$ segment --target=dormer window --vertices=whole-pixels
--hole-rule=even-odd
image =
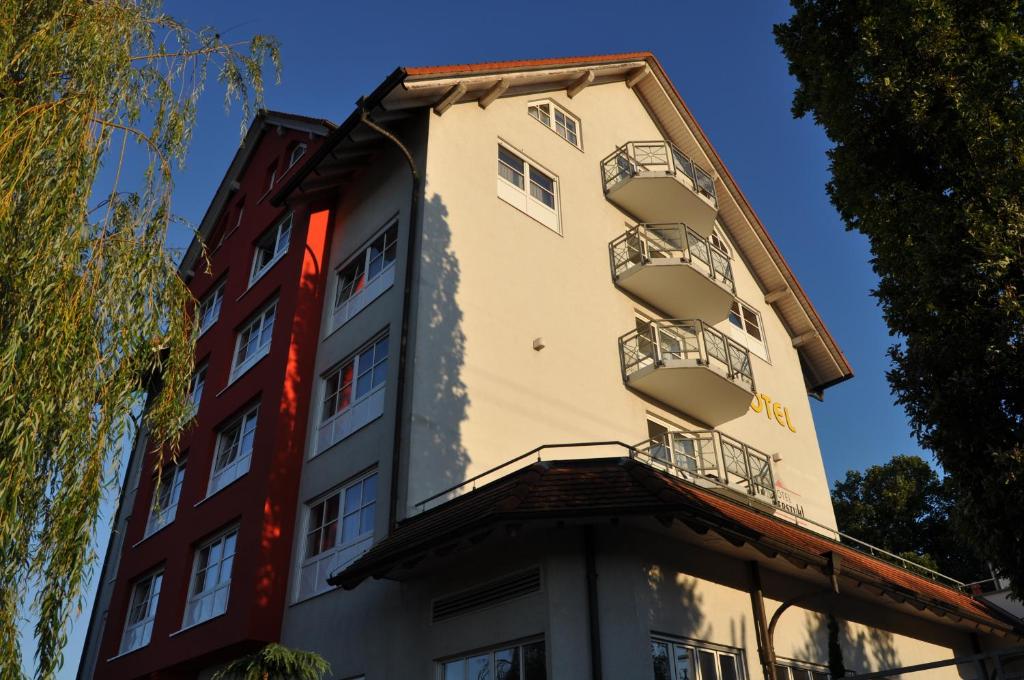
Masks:
[[[528,114],[550,129],[574,146],[580,147],[580,120],[548,99],[543,101],[533,102],[528,105]]]

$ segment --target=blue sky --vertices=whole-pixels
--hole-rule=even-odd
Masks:
[[[180,0],[167,3],[164,10],[191,26],[215,25],[226,39],[241,40],[255,33],[271,33],[281,40],[284,66],[281,85],[267,87],[267,107],[340,121],[350,113],[357,98],[370,92],[394,67],[651,50],[660,60],[772,235],[855,369],[856,378],[829,391],[823,404],[814,403],[814,413],[829,480],[842,476],[847,470],[884,462],[897,453],[920,453],[901,409],[895,406],[884,376],[889,364],[885,351],[892,342],[870,291],[875,283],[865,238],[845,231],[826,195],[828,139],[809,120],[794,120],[789,112],[794,83],[771,34],[772,25],[787,18],[791,10],[784,0],[646,1],[644,13],[625,12],[621,1],[487,3],[479,0],[438,3],[249,1],[244,3]],[[212,82],[203,99],[191,154],[177,181],[173,210],[193,223],[198,223],[239,142],[239,110],[225,114],[217,84]],[[74,678],[90,614],[87,606],[72,628],[61,678]],[[172,246],[186,246],[187,232],[177,229],[170,240]],[[107,518],[96,545],[102,556],[108,531]]]

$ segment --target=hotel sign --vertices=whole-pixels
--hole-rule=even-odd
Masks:
[[[774,402],[769,396],[763,393],[755,395],[750,405],[751,410],[757,413],[764,412],[769,420],[774,420],[779,426],[784,427],[795,434],[796,431],[791,420],[788,408],[783,406],[778,402]]]

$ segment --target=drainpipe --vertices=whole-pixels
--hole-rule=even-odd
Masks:
[[[584,548],[587,594],[591,672],[591,680],[602,680],[603,675],[599,609],[598,604],[596,560],[593,526],[589,524],[583,527],[584,537]]]
[[[420,204],[420,195],[423,189],[421,176],[411,152],[395,135],[372,120],[365,106],[365,99],[361,98],[358,103],[361,122],[395,145],[407,161],[412,177],[412,188],[409,213],[409,235],[406,250],[405,273],[403,287],[401,325],[399,339],[398,372],[396,385],[397,401],[394,423],[389,514],[389,532],[395,528],[397,518],[399,473],[404,422],[405,384],[407,371],[409,322],[412,306],[412,294],[417,252],[416,248],[420,240],[420,222],[419,218]]]

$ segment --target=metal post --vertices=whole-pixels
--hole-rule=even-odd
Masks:
[[[777,680],[774,649],[768,629],[768,625],[765,610],[759,563],[755,561],[750,562],[752,580],[751,597],[758,647],[759,658],[763,669],[765,680]]]

